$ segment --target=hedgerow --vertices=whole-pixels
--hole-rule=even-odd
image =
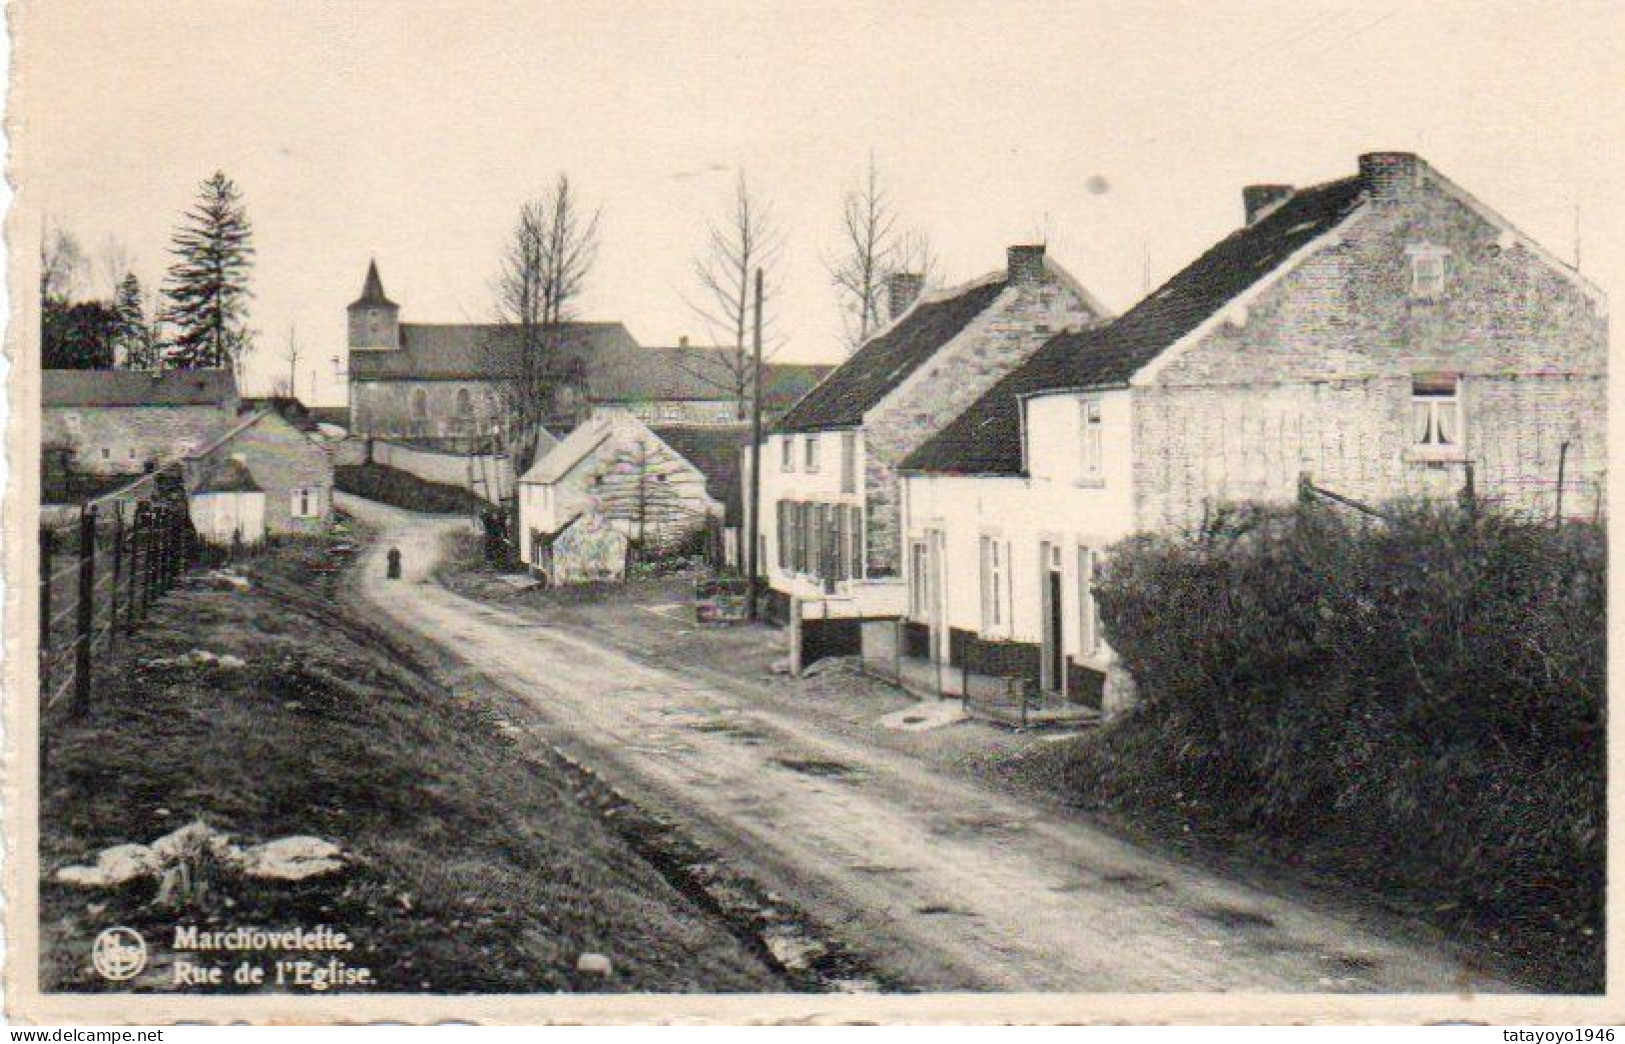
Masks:
[[[1600,983],[1605,840],[1606,572],[1604,532],[1594,525],[1538,525],[1454,508],[1394,507],[1385,522],[1308,504],[1291,509],[1234,511],[1197,538],[1139,537],[1116,548],[1096,587],[1105,633],[1138,684],[1138,709],[1083,749],[1077,784],[1121,797],[1153,780],[1158,794],[1176,792],[1218,822],[1327,854],[1345,871],[1401,886],[1463,911],[1497,936],[1529,930],[1577,955],[1565,985]]]

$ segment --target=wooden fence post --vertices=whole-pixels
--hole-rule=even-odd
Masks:
[[[75,711],[81,713],[89,709],[91,697],[92,647],[94,619],[96,520],[97,510],[95,504],[88,504],[82,510],[80,521],[79,548],[79,585],[76,608],[75,684]]]
[[[50,692],[50,663],[52,651],[51,619],[53,610],[52,601],[52,575],[54,568],[55,531],[48,527],[42,527],[39,533],[40,604],[39,671],[41,697],[48,697]]]
[[[109,591],[109,609],[108,630],[110,646],[115,640],[120,630],[120,601],[119,588],[124,572],[125,565],[123,561],[124,545],[123,502],[116,502],[113,507],[112,541],[112,570]],[[127,616],[128,605],[125,608]]]

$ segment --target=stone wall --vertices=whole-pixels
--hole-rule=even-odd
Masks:
[[[94,474],[140,474],[149,465],[175,461],[229,429],[239,418],[234,408],[211,406],[157,406],[123,407],[80,406],[42,409],[42,446],[65,446],[73,451],[75,469]]]
[[[1607,311],[1601,300],[1502,227],[1483,216],[1422,166],[1419,173],[1384,178],[1385,195],[1345,226],[1339,236],[1242,308],[1235,308],[1190,350],[1170,358],[1134,396],[1136,521],[1139,529],[1192,528],[1221,500],[1284,500],[1294,497],[1299,474],[1308,473],[1318,485],[1364,500],[1452,495],[1462,488],[1471,461],[1477,493],[1511,510],[1547,516],[1556,508],[1559,456],[1564,456],[1563,513],[1591,517],[1605,497]],[[1451,459],[1425,459],[1412,448],[1411,395],[1414,374],[1456,374],[1464,421],[1462,447]],[[1412,296],[1410,252],[1419,247],[1446,252],[1446,288],[1435,297]]]
[[[386,381],[354,381],[351,385],[352,436],[361,437],[455,438],[473,436],[477,425],[484,428],[500,416],[501,385],[493,381],[426,381],[390,380]]]
[[[440,452],[395,443],[385,439],[373,439],[371,445],[371,454],[373,462],[405,471],[429,482],[467,489],[494,504],[500,504],[513,491],[513,478],[510,459],[506,454],[485,454],[474,456],[464,453]]]

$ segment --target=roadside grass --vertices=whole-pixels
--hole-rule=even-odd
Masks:
[[[249,591],[176,589],[139,632],[100,669],[93,708],[77,721],[55,713],[44,724],[49,742],[40,811],[42,989],[173,991],[175,925],[332,928],[356,941],[345,963],[372,968],[380,991],[733,991],[784,988],[772,971],[608,830],[557,770],[522,756],[492,711],[429,680],[406,651],[339,598],[331,543],[312,541],[281,548],[242,567]],[[61,866],[94,862],[98,852],[117,843],[146,843],[198,819],[248,845],[298,833],[329,839],[354,858],[340,874],[288,884],[219,875],[171,905],[160,903],[150,878],[110,892],[66,886],[53,880]],[[89,967],[92,939],[112,924],[141,931],[153,956],[145,972],[130,983],[106,984]],[[242,668],[153,664],[200,649],[244,658]],[[609,978],[576,972],[579,955],[604,953],[614,964]],[[233,965],[235,954],[203,962]]]
[[[403,470],[377,463],[336,466],[334,480],[336,489],[381,503],[409,510],[428,513],[469,515],[490,506],[464,488],[447,484],[430,482]]]

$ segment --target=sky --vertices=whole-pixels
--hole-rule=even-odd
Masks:
[[[500,251],[520,207],[563,172],[602,213],[602,245],[578,314],[623,323],[646,345],[715,339],[690,307],[707,221],[725,211],[739,170],[770,203],[785,240],[776,309],[776,356],[785,361],[838,361],[842,322],[825,261],[837,250],[841,201],[873,156],[905,225],[925,231],[953,281],[1002,267],[1007,244],[1036,241],[1110,307],[1122,310],[1182,266],[1241,222],[1241,186],[1255,182],[1313,183],[1352,174],[1361,151],[1413,150],[1562,258],[1573,259],[1578,231],[1583,271],[1609,290],[1623,271],[1616,97],[1622,21],[1620,4],[1233,0],[1224,3],[1092,2],[729,3],[285,2],[33,0],[15,13],[14,177],[21,186],[13,235],[37,237],[42,222],[69,229],[95,256],[120,243],[148,287],[162,279],[171,234],[202,180],[222,168],[240,185],[255,232],[252,322],[261,345],[244,382],[259,391],[288,367],[280,357],[292,328],[302,347],[299,394],[319,404],[343,403],[344,315],[373,257],[406,322],[488,321]]]

